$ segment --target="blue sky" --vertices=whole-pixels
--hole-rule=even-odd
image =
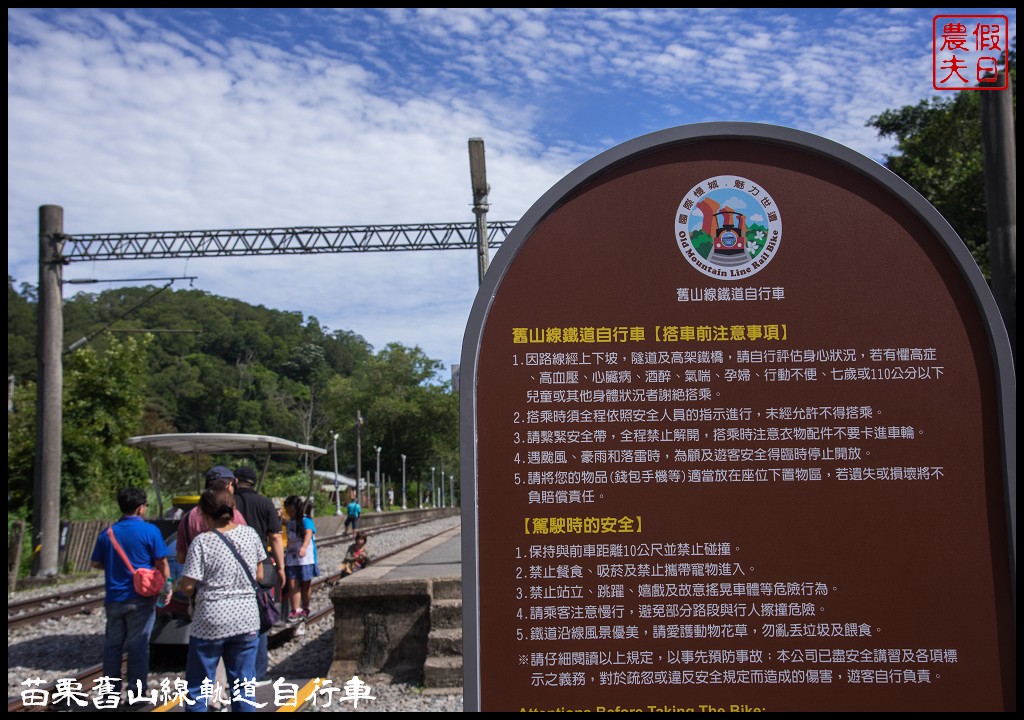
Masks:
[[[627,140],[672,126],[709,121],[764,122],[813,132],[879,161],[893,148],[865,125],[873,115],[941,93],[932,90],[932,18],[937,14],[1006,14],[1015,38],[1015,9],[700,9],[343,8],[339,9],[8,9],[8,273],[19,282],[38,282],[38,206],[63,205],[67,234],[83,233],[386,223],[471,222],[467,140],[476,136],[485,140],[492,220],[516,220],[557,181],[584,161]],[[380,350],[389,341],[417,347],[446,365],[458,363],[463,332],[478,284],[474,252],[450,251],[78,263],[66,267],[65,279],[197,276],[193,286],[214,294],[316,317],[327,328],[355,331]],[[84,285],[96,293],[111,285]]]

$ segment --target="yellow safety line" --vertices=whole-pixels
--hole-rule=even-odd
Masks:
[[[293,704],[288,704],[278,707],[274,712],[296,712],[302,708],[311,699],[316,683],[322,679],[314,678],[306,683],[303,687],[296,692],[296,702]],[[170,712],[181,703],[183,697],[179,696],[171,701],[153,709],[151,712]],[[306,697],[302,702],[298,702],[298,698]]]
[[[180,704],[182,699],[181,694],[169,702],[165,703],[165,704],[155,708],[150,712],[169,712]]]
[[[296,712],[301,709],[312,696],[314,688],[317,682],[321,680],[320,678],[314,678],[306,683],[296,694],[296,700],[295,704],[287,704],[278,707],[274,712]],[[304,697],[305,692],[305,700],[299,701],[299,699]]]

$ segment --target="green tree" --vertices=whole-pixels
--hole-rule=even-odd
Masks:
[[[30,519],[33,495],[35,451],[36,383],[32,380],[15,385],[12,401],[13,411],[8,413],[8,512],[22,519]]]
[[[145,402],[146,347],[151,340],[149,336],[139,338],[109,339],[105,352],[98,353],[87,346],[67,356],[65,366],[62,484],[62,506],[87,506],[114,497],[117,489],[130,485],[145,486],[148,479],[146,468],[138,452],[125,446],[124,441],[138,431]]]
[[[880,137],[895,138],[897,152],[886,156],[885,165],[923,195],[946,219],[961,237],[985,276],[989,278],[989,262],[982,138],[980,91],[946,92],[943,97],[922,100],[916,104],[884,112],[868,120],[868,126],[876,129]],[[1011,84],[1014,94],[1013,104],[1015,108],[1015,50],[1010,53]]]
[[[329,412],[332,426],[339,435],[339,466],[352,473],[355,465],[354,448],[354,423],[357,411],[366,419],[362,434],[363,472],[376,470],[375,446],[381,446],[381,473],[395,482],[396,494],[400,493],[402,455],[406,456],[407,478],[418,477],[422,468],[444,464],[447,474],[456,472],[458,454],[458,402],[448,383],[437,383],[443,364],[426,356],[420,348],[391,343],[375,355],[352,378],[334,377],[327,388]]]
[[[146,336],[140,339],[109,339],[105,350],[99,351],[88,345],[65,357],[62,440],[61,503],[64,516],[74,519],[89,517],[99,508],[109,508],[118,489],[129,485],[146,487],[148,475],[140,453],[125,446],[124,441],[139,429],[145,398]],[[31,508],[34,485],[35,435],[35,384],[27,383],[16,392],[15,412],[9,416],[8,484],[10,507]]]
[[[314,317],[304,321],[302,313],[273,310],[193,290],[165,292],[161,288],[138,287],[113,289],[96,296],[78,294],[64,306],[68,337],[79,337],[109,326],[119,330],[158,328],[164,331],[156,335],[150,349],[147,414],[168,426],[186,432],[253,432],[307,440],[323,430],[322,393],[333,373],[352,374],[373,352],[360,336],[342,331],[329,334]]]
[[[440,382],[441,364],[419,350],[394,343],[377,353],[361,336],[345,330],[330,331],[312,317],[256,306],[194,290],[151,287],[122,287],[95,294],[80,293],[64,302],[65,345],[88,335],[90,344],[66,357],[65,418],[64,498],[100,497],[108,488],[102,483],[111,476],[135,477],[133,465],[122,472],[104,447],[127,452],[132,463],[138,461],[138,451],[124,449],[113,438],[164,432],[236,432],[275,435],[329,448],[338,432],[339,468],[354,475],[355,458],[354,423],[357,410],[363,414],[363,468],[375,469],[374,445],[382,445],[381,470],[392,478],[401,478],[401,455],[407,455],[410,482],[433,464],[451,474],[458,463],[458,404],[447,383]],[[9,367],[23,366],[27,375],[15,384],[16,410],[9,423],[9,473],[12,502],[31,502],[34,456],[35,297],[29,285],[16,292],[13,278],[9,278]],[[165,499],[176,490],[192,488],[196,473],[191,463],[169,462],[164,470]],[[282,458],[273,462],[273,472],[286,475],[297,470],[297,458]],[[132,343],[120,339],[145,337],[137,355],[127,351]],[[318,468],[332,469],[332,455],[319,459]],[[118,418],[104,424],[101,416]],[[114,425],[129,432],[112,432]]]
[[[950,97],[922,100],[916,105],[886,111],[870,119],[869,124],[877,129],[882,137],[895,137],[899,153],[885,156],[885,165],[917,190],[940,212],[959,234],[984,274],[988,277],[988,245],[987,241],[979,93],[974,92],[959,92]]]
[[[351,376],[369,360],[372,355],[372,348],[363,337],[353,332],[338,330],[325,339],[325,357],[332,370],[345,376]]]
[[[14,286],[14,279],[8,275],[8,376],[20,381],[33,380],[36,374],[36,321],[37,307],[36,293],[34,286],[23,283],[19,292]]]

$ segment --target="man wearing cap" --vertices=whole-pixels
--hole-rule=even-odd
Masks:
[[[195,506],[179,520],[176,541],[176,559],[179,564],[184,564],[188,548],[193,538],[209,529],[201,511]],[[205,488],[214,490],[227,489],[234,492],[234,472],[226,466],[220,465],[212,467],[205,475]],[[233,518],[233,522],[242,525],[248,524],[236,507]]]
[[[272,500],[256,492],[255,487],[257,476],[255,470],[249,466],[243,465],[236,468],[234,472],[237,482],[235,491],[236,507],[241,513],[249,526],[255,529],[268,547],[268,559],[264,561],[264,587],[275,587],[275,598],[280,598],[281,579],[284,566],[284,551],[281,531],[282,525],[277,509]],[[256,675],[257,683],[268,682],[268,633],[260,633],[256,663]]]

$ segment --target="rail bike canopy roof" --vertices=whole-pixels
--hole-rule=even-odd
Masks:
[[[309,453],[317,456],[326,454],[326,449],[266,435],[231,433],[169,433],[131,437],[125,441],[127,445],[135,447],[149,447],[183,455],[200,454],[270,454],[287,453],[296,454]]]
[[[192,456],[196,465],[196,493],[200,492],[202,474],[197,462],[201,455],[244,455],[263,459],[255,489],[259,491],[266,476],[271,456],[277,454],[307,455],[315,457],[325,455],[326,449],[268,435],[232,433],[165,433],[130,437],[124,443],[129,446],[138,448],[144,451],[152,485],[156,495],[158,512],[163,515],[163,502],[160,479],[164,463],[159,460],[160,451],[176,455]],[[307,496],[312,496],[314,479],[312,462],[309,466],[310,472],[310,482]]]

